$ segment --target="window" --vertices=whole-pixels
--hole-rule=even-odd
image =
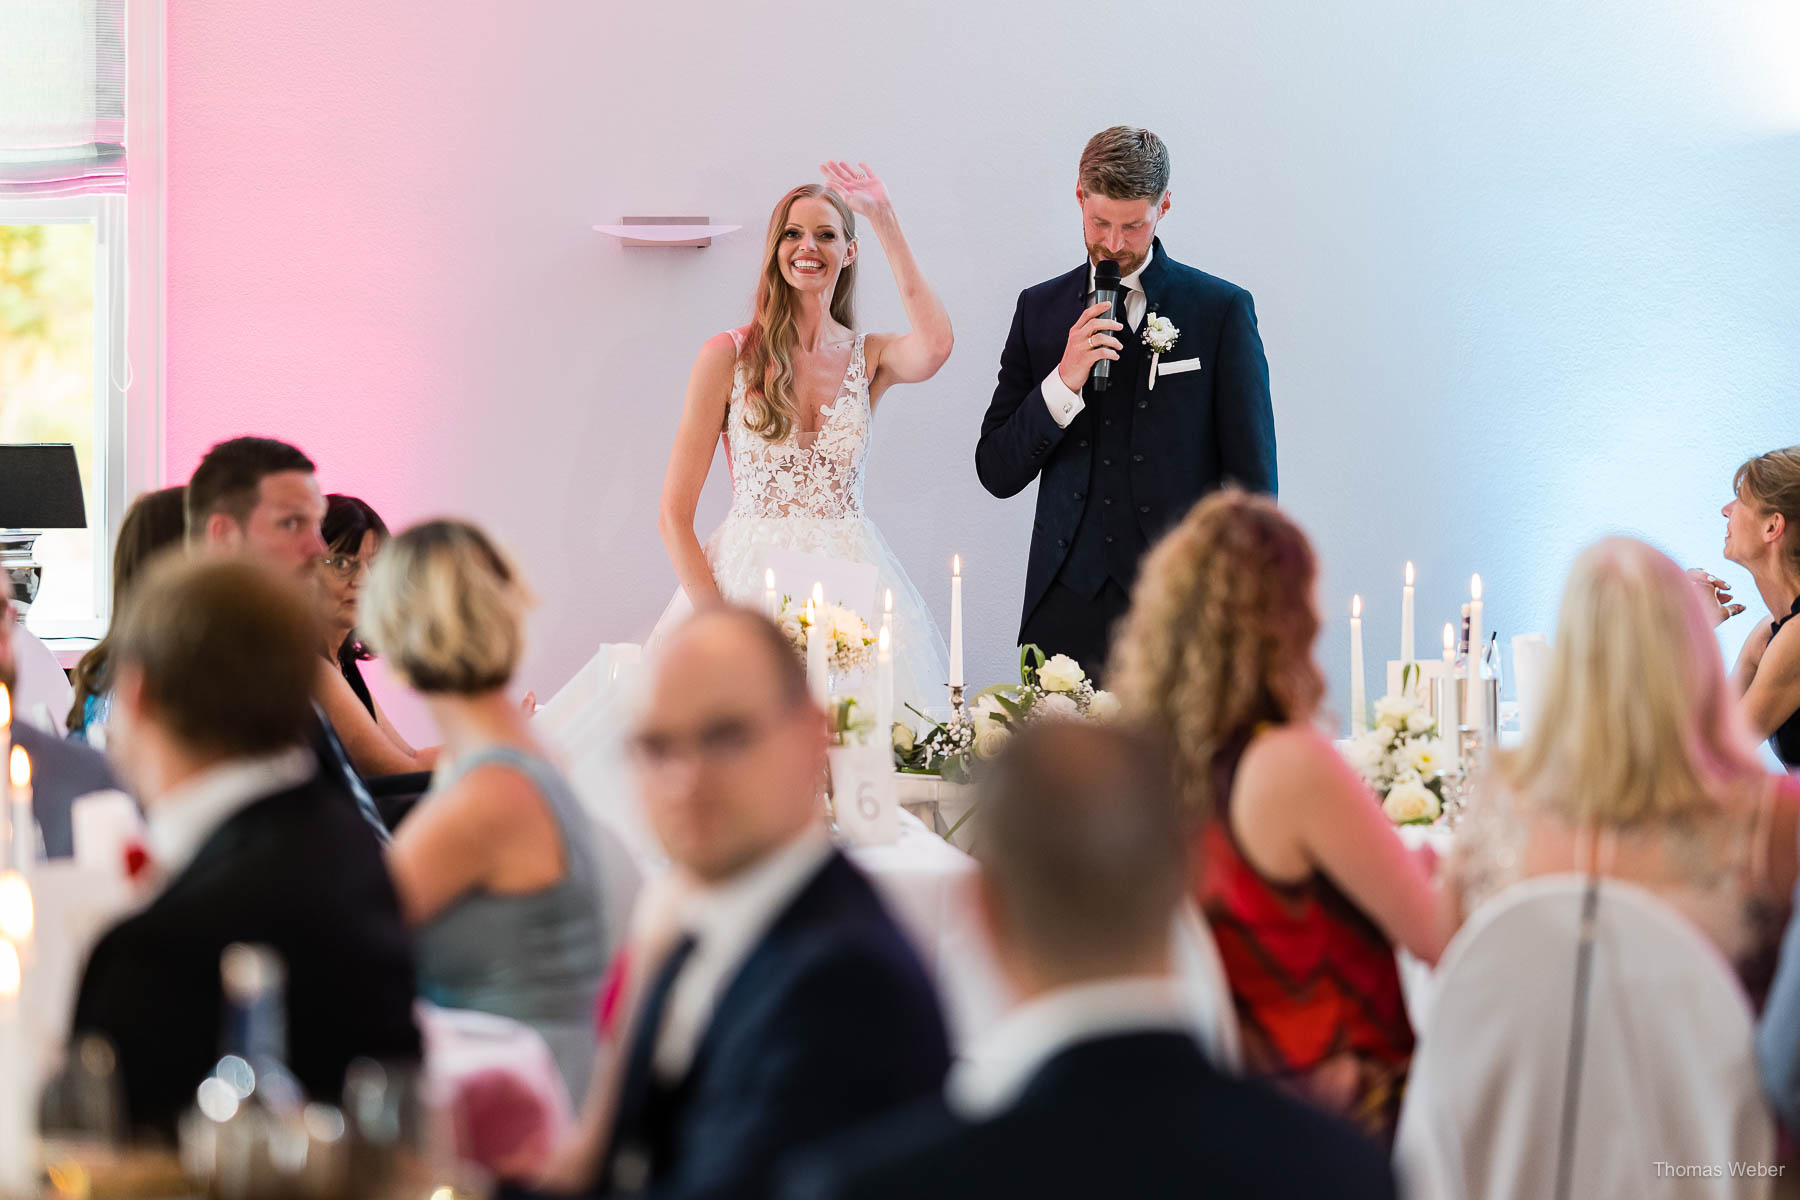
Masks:
[[[42,634],[84,632],[107,616],[109,554],[107,449],[124,439],[112,420],[123,408],[112,403],[113,392],[124,392],[125,357],[114,300],[122,299],[125,267],[123,240],[111,234],[121,226],[122,198],[113,196],[0,200],[0,442],[72,442],[81,469],[89,528],[46,531],[37,544],[37,558],[44,565],[43,587],[31,613],[31,626]]]
[[[28,624],[43,637],[99,635],[110,616],[110,551],[126,506],[137,494],[160,485],[162,470],[164,139],[165,0],[83,0],[79,2],[0,7],[0,441],[54,441],[74,444],[83,481],[88,529],[45,532],[36,545],[45,576]]]

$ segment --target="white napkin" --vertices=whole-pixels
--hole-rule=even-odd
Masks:
[[[73,801],[70,814],[74,856],[77,866],[102,872],[110,878],[122,878],[125,873],[125,851],[130,842],[143,839],[145,826],[136,804],[127,794],[116,790],[105,790],[88,794]]]

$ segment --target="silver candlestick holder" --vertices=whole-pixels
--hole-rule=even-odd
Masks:
[[[966,715],[966,708],[964,696],[964,687],[960,685],[948,685],[951,714],[951,724],[960,724]]]

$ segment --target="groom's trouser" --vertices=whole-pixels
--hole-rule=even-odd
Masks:
[[[1129,596],[1125,589],[1108,576],[1098,596],[1089,597],[1057,580],[1053,581],[1023,627],[1022,642],[1039,646],[1046,655],[1065,654],[1077,659],[1091,680],[1103,680],[1113,628],[1129,607]]]

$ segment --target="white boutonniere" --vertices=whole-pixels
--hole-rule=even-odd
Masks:
[[[1141,342],[1153,352],[1150,368],[1149,390],[1154,390],[1159,368],[1160,357],[1173,348],[1180,336],[1180,330],[1167,318],[1152,312],[1146,315],[1141,336]]]

